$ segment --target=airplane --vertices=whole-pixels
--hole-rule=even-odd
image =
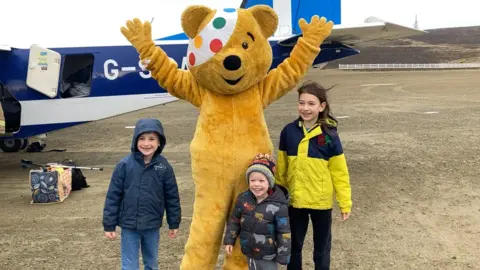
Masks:
[[[30,139],[45,139],[48,133],[90,122],[100,120],[178,100],[158,85],[141,63],[137,52],[132,45],[86,46],[75,47],[63,46],[53,46],[43,47],[37,44],[26,47],[0,45],[0,149],[4,152],[17,152],[26,148]],[[239,7],[246,8],[260,4],[270,5],[277,12],[279,19],[278,31],[269,39],[273,53],[272,70],[288,57],[301,34],[298,25],[299,18],[305,18],[308,22],[313,14],[324,16],[335,24],[331,34],[321,46],[321,51],[313,63],[313,67],[322,68],[331,61],[359,54],[359,49],[381,41],[398,39],[427,33],[426,32],[373,18],[369,18],[367,23],[351,26],[341,25],[341,0],[322,1],[320,5],[317,0],[243,0]],[[183,33],[160,38],[154,38],[155,42],[183,69],[188,69],[186,55],[189,38]]]

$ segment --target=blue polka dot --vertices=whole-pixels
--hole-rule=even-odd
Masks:
[[[230,13],[234,12],[237,10],[234,8],[224,8],[224,11]]]

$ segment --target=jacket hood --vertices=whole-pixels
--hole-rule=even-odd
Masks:
[[[274,188],[272,189],[273,193],[268,196],[265,200],[265,202],[271,201],[277,202],[288,205],[289,203],[290,197],[287,189],[281,185],[275,184]]]
[[[164,148],[166,143],[166,139],[164,133],[163,127],[160,121],[156,119],[141,119],[137,121],[134,132],[132,141],[131,148],[132,153],[139,152],[137,145],[138,138],[142,133],[151,132],[155,132],[159,135],[160,145],[156,152],[155,152],[154,156],[160,155]]]

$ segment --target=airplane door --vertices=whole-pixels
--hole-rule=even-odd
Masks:
[[[32,45],[30,48],[27,77],[26,82],[27,86],[53,99],[57,95],[60,75],[61,59],[61,55],[54,51],[36,45]]]

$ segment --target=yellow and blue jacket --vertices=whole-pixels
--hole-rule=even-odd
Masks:
[[[296,208],[325,209],[332,209],[334,192],[335,191],[336,198],[342,213],[350,212],[352,204],[351,197],[351,189],[348,169],[341,142],[336,129],[336,123],[332,121],[334,125],[329,130],[330,135],[324,131],[320,124],[316,124],[308,132],[299,118],[285,126],[281,132],[277,162],[276,183],[287,188],[291,196],[290,205]]]

